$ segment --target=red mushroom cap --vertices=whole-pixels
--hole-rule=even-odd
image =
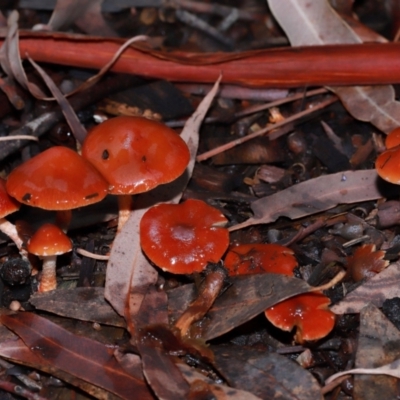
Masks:
[[[297,261],[292,250],[284,246],[273,244],[241,244],[243,245],[232,246],[226,255],[224,260],[224,264],[227,269],[230,276],[237,275],[264,273],[279,273],[292,276],[294,268],[297,266]]]
[[[400,127],[398,128],[396,128],[390,132],[387,136],[385,142],[387,150],[388,149],[390,149],[396,147],[400,145]]]
[[[330,303],[330,299],[319,292],[315,292],[298,295],[283,301],[265,311],[266,318],[275,326],[283,330],[290,331],[296,326],[295,340],[299,343],[306,341],[312,341],[320,339],[326,336],[333,329],[335,322],[335,315],[327,308]]]
[[[8,193],[22,203],[32,206],[50,210],[69,210],[101,201],[107,195],[108,184],[96,169],[87,161],[81,157],[74,151],[62,146],[57,146],[44,151],[16,168],[10,173],[6,185]]]
[[[12,213],[17,211],[20,207],[20,203],[18,202],[7,193],[6,188],[6,182],[5,180],[0,178],[0,218],[3,218]]]
[[[400,146],[398,146],[387,150],[381,153],[377,158],[375,164],[376,169],[379,176],[388,182],[396,184],[400,184]]]
[[[202,271],[209,262],[214,263],[218,262],[228,247],[229,241],[229,231],[220,225],[227,223],[226,218],[216,209],[199,200],[189,199],[180,204],[160,204],[149,209],[144,215],[140,224],[140,236],[142,249],[151,261],[164,270],[178,274],[189,274]]]
[[[29,253],[34,254],[38,256],[47,256],[60,255],[68,252],[72,250],[72,245],[71,241],[68,237],[60,228],[55,225],[51,224],[44,224],[39,228],[31,238],[28,243],[27,248]]]
[[[145,192],[159,185],[173,181],[183,173],[190,159],[190,154],[187,146],[183,139],[172,129],[161,123],[141,117],[132,117],[122,116],[107,120],[90,131],[85,140],[82,147],[82,155],[94,165],[111,185],[110,194],[135,194]]]

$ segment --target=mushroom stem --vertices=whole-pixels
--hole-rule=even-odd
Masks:
[[[56,225],[65,233],[67,232],[72,218],[72,211],[70,210],[58,210],[56,214]]]
[[[23,242],[21,238],[19,236],[16,227],[11,223],[7,220],[1,217],[0,222],[0,231],[2,232],[10,238],[15,244],[20,251],[22,248]]]
[[[41,293],[56,289],[57,288],[56,273],[56,260],[57,256],[55,254],[50,256],[43,256],[42,273],[39,286],[38,292],[42,292]]]
[[[132,195],[119,195],[118,198],[119,213],[118,224],[117,233],[119,233],[129,217],[133,208],[133,200]]]
[[[23,247],[23,241],[20,237],[16,228],[16,226],[4,218],[0,218],[0,231],[4,233],[6,235],[14,242],[17,247],[22,258],[27,260],[27,257],[28,253]]]
[[[210,309],[221,290],[226,276],[226,272],[220,268],[208,274],[198,294],[197,298],[193,301],[179,318],[175,324],[176,328],[180,330],[182,336],[190,335],[189,330],[192,323],[201,319],[208,311]]]

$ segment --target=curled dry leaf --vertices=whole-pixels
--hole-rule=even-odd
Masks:
[[[75,23],[80,29],[89,34],[108,37],[117,36],[115,32],[106,23],[101,12],[101,5],[104,0],[57,0],[57,2],[50,19],[48,25],[52,30],[68,29],[71,24]]]
[[[376,275],[353,291],[349,293],[338,303],[331,307],[331,311],[337,314],[354,313],[358,313],[369,303],[373,304],[377,307],[381,307],[384,301],[396,297],[400,297],[400,263],[397,262],[392,264],[380,273]]]
[[[30,297],[29,301],[35,308],[53,313],[61,316],[108,325],[122,327],[126,326],[124,319],[118,315],[104,298],[104,289],[99,287],[79,287],[74,289],[64,290],[60,290],[43,293],[36,293]]]
[[[283,216],[293,219],[315,214],[332,208],[340,204],[349,204],[381,198],[383,195],[378,185],[378,176],[375,170],[362,170],[358,171],[346,171],[319,177],[292,186],[275,194],[260,199],[253,202],[251,206],[254,216],[246,221],[230,228],[231,231],[257,224],[264,224],[272,222]]]
[[[310,288],[305,281],[279,274],[262,274],[260,275],[249,275],[234,277],[231,278],[232,285],[217,299],[207,315],[206,319],[202,325],[203,332],[202,339],[207,340],[220,336],[263,312],[268,308],[285,299],[298,294],[308,292]]]
[[[128,220],[121,231],[117,236],[113,244],[107,269],[105,292],[106,298],[120,315],[133,319],[138,312],[148,287],[156,283],[158,275],[156,271],[149,263],[141,251],[139,236],[139,226],[141,218],[149,207],[161,201],[178,202],[193,170],[198,143],[198,132],[202,121],[212,101],[218,90],[219,79],[211,90],[205,97],[195,112],[186,123],[181,136],[188,145],[191,157],[186,172],[176,181],[154,190],[150,193],[138,196],[136,203],[137,209]]]
[[[271,399],[322,400],[322,396],[319,384],[312,374],[293,361],[281,355],[258,350],[253,348],[234,346],[214,346],[212,349],[215,355],[215,365],[230,385],[238,389],[246,390],[263,399]]]
[[[383,399],[393,399],[397,397],[397,384],[400,377],[400,334],[398,330],[381,312],[378,308],[370,304],[361,311],[360,318],[360,332],[355,362],[356,368],[338,373],[328,378],[326,384],[341,376],[351,374],[358,374],[354,378],[354,394],[357,398],[370,399],[382,398]],[[381,375],[380,377],[370,375]]]
[[[311,2],[307,0],[268,0],[269,7],[282,28],[286,33],[293,46],[341,44],[360,44],[361,40],[347,24],[332,8],[327,0],[315,0]],[[338,95],[343,104],[354,117],[363,121],[370,122],[382,131],[387,133],[400,125],[400,102],[395,100],[395,93],[392,86],[375,86],[329,87],[333,92]],[[287,12],[290,7],[294,12]]]
[[[389,261],[383,259],[385,255],[385,251],[381,250],[377,251],[375,244],[365,244],[358,248],[354,251],[353,255],[346,258],[347,264],[347,271],[354,281],[357,282],[363,279],[367,279],[371,278],[384,269],[389,265]]]

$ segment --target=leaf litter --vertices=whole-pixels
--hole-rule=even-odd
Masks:
[[[127,237],[119,242],[119,251],[111,256],[115,266],[112,278],[117,284],[109,295],[109,299],[118,313],[127,320],[130,333],[138,339],[130,344],[139,351],[141,358],[129,352],[125,354],[114,352],[113,357],[131,378],[137,376],[141,386],[144,382],[141,375],[142,367],[147,381],[160,398],[173,398],[175,392],[185,397],[197,390],[208,393],[217,388],[203,378],[198,379],[196,390],[192,380],[190,388],[183,378],[197,373],[179,372],[180,364],[164,346],[169,341],[154,336],[149,326],[159,323],[167,324],[167,305],[172,322],[186,307],[196,295],[196,285],[185,285],[174,290],[169,290],[169,301],[163,288],[164,281],[141,254],[139,244],[130,242]],[[249,277],[231,280],[228,287],[220,296],[204,319],[197,324],[196,328],[202,341],[220,337],[235,328],[250,321],[265,309],[285,298],[312,290],[304,281],[291,278],[287,281],[281,277],[266,276],[265,282],[259,275],[252,279]],[[374,172],[366,170],[357,175],[357,171],[344,171],[339,174],[323,176],[327,182],[324,190],[318,193],[314,199],[306,195],[315,191],[321,184],[317,181],[312,179],[312,186],[300,188],[298,194],[306,197],[304,203],[285,202],[286,191],[281,197],[267,196],[254,202],[251,207],[255,216],[243,224],[232,227],[232,231],[244,227],[272,222],[281,216],[286,216],[294,220],[336,207],[340,204],[362,202],[378,199],[385,196],[374,180]],[[32,314],[26,313],[21,317],[3,317],[4,323],[15,331],[29,343],[39,336],[44,342],[43,347],[33,349],[19,341],[14,341],[14,349],[18,349],[25,356],[27,365],[38,365],[52,374],[52,369],[40,355],[41,351],[45,352],[46,358],[64,347],[64,342],[58,344],[58,336],[54,342],[31,328],[42,320],[30,320]],[[251,375],[257,376],[260,368],[264,377],[266,364],[274,363],[278,367],[292,371],[294,377],[298,372],[301,376],[285,387],[287,397],[309,395],[313,398],[321,398],[319,387],[312,375],[296,364],[287,365],[288,360],[273,353],[261,354],[251,357],[243,350],[244,356],[243,361],[252,370]],[[369,294],[369,299],[377,299],[375,304],[381,304],[382,300],[396,296],[395,285],[398,273],[392,265],[359,287]],[[92,309],[81,313],[73,310],[65,312],[64,315],[84,320],[100,322],[110,321],[115,324],[122,320],[103,304],[96,304]],[[138,202],[138,218],[141,210],[145,210],[149,203],[167,199],[154,192],[153,197],[149,195],[142,196]],[[279,385],[284,383],[279,375],[269,374],[272,383],[269,387],[271,396],[281,395]],[[169,196],[179,201],[184,187],[191,173],[175,186],[175,190]],[[168,392],[169,376],[157,373],[162,365],[175,376],[173,389]],[[192,164],[197,150],[198,127],[192,131]],[[18,355],[18,351],[13,352],[13,346],[3,346],[4,342],[0,346],[0,351],[6,358],[8,354]],[[361,314],[365,325],[370,317],[379,322],[383,326],[387,326],[384,320],[380,320],[377,314],[366,315]],[[343,188],[336,179],[340,174],[345,182],[355,174],[356,179]],[[218,372],[223,374],[228,382],[229,360],[228,365],[217,367]],[[377,118],[382,130],[384,123],[383,108],[377,107],[379,112]],[[279,210],[267,210],[269,201],[283,207],[282,215]],[[93,387],[86,390],[97,398],[107,398],[107,393],[95,393]],[[68,368],[62,362],[55,365],[59,373],[68,372]],[[64,340],[68,335],[52,325],[51,329]],[[129,234],[137,235],[139,225],[133,223],[129,230]],[[51,306],[48,310],[62,315],[63,307]],[[246,385],[246,378],[241,379],[235,377],[229,379],[241,385]],[[128,275],[117,276],[123,269],[117,270],[120,264],[128,270]],[[299,395],[296,386],[298,380],[305,383],[301,388],[303,392]],[[365,93],[363,88],[362,95],[366,101],[370,101],[371,93]],[[365,305],[366,297],[358,299],[358,306]],[[249,390],[249,395],[256,390],[264,390],[253,385]],[[396,113],[396,109],[387,109],[388,117]],[[226,393],[226,386],[221,386],[229,398],[235,398],[233,393]],[[84,385],[76,379],[73,383],[85,390]],[[361,344],[357,351],[360,361],[363,349]],[[247,398],[245,392],[236,394],[239,398]],[[373,330],[362,333],[366,336],[372,336]],[[389,366],[398,369],[395,359]],[[357,289],[343,299],[348,301]],[[361,182],[366,177],[365,192]],[[101,292],[96,294],[97,299],[101,299]],[[79,342],[80,338],[75,335],[74,340]],[[81,294],[91,292],[83,289]],[[131,275],[132,268],[137,276]],[[106,293],[110,288],[110,283],[106,288]],[[231,354],[236,354],[233,346]],[[386,96],[392,93],[381,92]],[[198,380],[204,381],[201,387]],[[120,233],[115,243],[119,241]],[[350,307],[356,307],[353,302]],[[351,192],[347,197],[347,190]],[[89,358],[88,363],[94,361]],[[96,385],[97,381],[90,381]],[[328,177],[333,177],[331,182]]]

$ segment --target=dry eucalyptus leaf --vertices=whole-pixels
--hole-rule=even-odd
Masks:
[[[400,263],[398,262],[392,264],[384,270],[345,296],[341,301],[330,308],[332,312],[337,314],[358,313],[369,303],[373,304],[377,307],[381,307],[384,301],[396,297],[400,297]]]
[[[99,287],[81,287],[73,289],[52,291],[43,293],[34,293],[28,301],[38,309],[50,312],[61,316],[87,321],[95,322],[108,325],[120,327],[125,327],[125,322],[123,318],[118,315],[104,298],[104,289]]]
[[[299,218],[314,214],[331,209],[339,204],[350,204],[364,201],[375,200],[379,198],[384,197],[380,190],[378,183],[378,176],[375,170],[362,170],[358,171],[346,171],[319,177],[294,185],[273,195],[267,196],[255,201],[251,204],[251,208],[254,213],[253,217],[242,223],[231,227],[230,230],[235,230],[253,225],[270,223],[283,216],[293,219]]]
[[[48,26],[54,31],[67,29],[74,23],[86,33],[94,35],[111,37],[117,35],[106,23],[101,12],[101,5],[104,0],[57,0],[57,2],[50,19]]]
[[[139,232],[140,220],[149,207],[161,201],[168,201],[178,203],[189,179],[193,170],[198,143],[198,132],[203,119],[209,108],[218,90],[220,78],[202,101],[198,108],[186,123],[181,135],[190,149],[191,159],[185,173],[176,181],[157,188],[149,193],[137,196],[135,203],[137,208],[125,224],[122,230],[116,237],[113,244],[107,269],[105,291],[105,296],[120,316],[129,316],[129,319],[134,318],[139,311],[144,297],[147,292],[148,287],[155,284],[158,276],[157,272],[149,263],[141,251]]]
[[[281,355],[247,347],[235,346],[216,346],[211,349],[214,351],[215,359],[214,363],[216,367],[229,384],[238,389],[245,390],[263,399],[296,400],[323,399],[320,386],[312,374],[303,368],[298,364]]]
[[[43,80],[58,103],[67,122],[76,140],[81,144],[82,144],[87,134],[87,132],[85,128],[80,121],[77,115],[69,102],[51,78],[39,65],[29,58],[29,60],[33,66],[39,74]]]
[[[353,394],[355,399],[375,400],[380,398],[385,399],[393,399],[397,398],[397,379],[393,378],[400,378],[400,332],[374,305],[369,305],[362,310],[360,317],[360,332],[356,357],[356,368],[333,375],[325,382],[328,383],[342,375],[355,374]]]
[[[269,7],[282,28],[286,33],[292,46],[339,44],[352,44],[363,43],[357,35],[333,9],[327,0],[315,0],[311,2],[307,0],[268,0]],[[393,87],[389,85],[376,86],[330,87],[332,91],[339,96],[343,104],[354,117],[365,122],[370,122],[382,131],[387,133],[400,125],[400,102],[396,101]]]
[[[202,339],[206,340],[210,340],[219,336],[246,322],[275,304],[290,297],[310,291],[310,287],[305,281],[280,274],[266,274],[257,275],[249,275],[234,277],[231,278],[231,285],[216,301],[201,323],[201,326],[203,330]]]
[[[192,385],[199,381],[204,382],[209,390],[214,395],[216,400],[260,400],[262,399],[247,391],[240,390],[220,384],[217,384],[212,380],[208,378],[194,369],[185,364],[180,363],[176,365],[181,371],[185,379]]]
[[[143,373],[148,383],[156,395],[157,399],[164,400],[187,399],[190,390],[190,386],[175,363],[172,357],[170,357],[162,346],[159,338],[153,337],[148,331],[144,330],[140,332],[140,336],[136,343],[142,361]]]

